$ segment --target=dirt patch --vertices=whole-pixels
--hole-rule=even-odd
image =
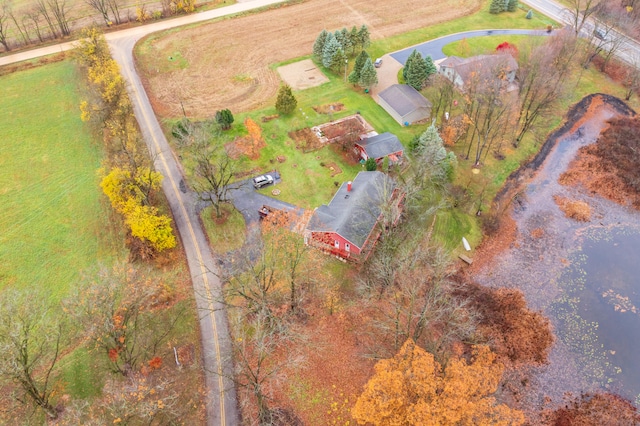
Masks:
[[[310,58],[302,61],[279,67],[277,70],[283,81],[295,90],[301,90],[320,85],[330,81],[315,64]]]
[[[260,150],[266,146],[266,143],[262,140],[257,142],[253,139],[249,137],[240,137],[229,143],[225,144],[225,149],[228,155],[233,159],[237,159],[244,155],[253,160],[259,159],[260,154]]]
[[[347,149],[341,145],[337,144],[334,144],[329,147],[335,153],[341,155],[342,160],[345,164],[353,166],[359,164],[359,159],[360,161],[359,155],[355,154],[353,150]]]
[[[260,120],[264,123],[271,121],[271,120],[279,118],[279,115],[277,114],[274,115],[264,116]]]
[[[361,134],[370,131],[359,116],[352,116],[337,121],[317,126],[317,128],[328,143],[340,143],[343,138],[356,138]]]
[[[344,109],[344,105],[341,103],[334,103],[330,104],[327,104],[318,106],[314,106],[313,109],[315,111],[319,114],[327,114],[340,111]]]
[[[577,200],[571,200],[567,198],[560,196],[554,196],[554,200],[560,209],[565,215],[567,217],[582,222],[586,222],[590,221],[591,217],[591,210],[590,206],[586,202]]]
[[[289,137],[291,137],[295,143],[295,147],[303,152],[309,152],[317,150],[323,147],[323,145],[318,138],[310,128],[305,128],[300,130],[289,132]]]
[[[332,162],[324,165],[330,172],[331,173],[331,177],[333,177],[337,175],[342,173],[342,169],[334,162]]]
[[[426,2],[422,0],[407,0],[399,8],[397,3],[383,0],[309,0],[301,3],[279,5],[268,11],[185,28],[154,38],[139,47],[138,51],[145,51],[144,57],[137,60],[138,69],[156,114],[162,117],[180,116],[182,102],[188,115],[195,117],[207,117],[217,110],[229,108],[234,114],[264,106],[274,100],[281,82],[280,77],[269,65],[310,54],[316,37],[322,29],[333,30],[345,27],[367,25],[374,40],[421,28],[427,29],[431,25],[467,15],[478,10],[485,2],[478,0],[447,0],[436,2]],[[167,58],[179,51],[187,67],[167,67]]]

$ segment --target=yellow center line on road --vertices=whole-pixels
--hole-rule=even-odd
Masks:
[[[180,206],[191,236],[200,266],[201,274],[206,292],[208,305],[210,312],[210,317],[213,330],[213,336],[216,354],[220,400],[219,404],[220,408],[220,425],[225,426],[226,422],[225,414],[224,393],[224,385],[222,373],[222,364],[221,360],[217,326],[215,319],[215,314],[206,268],[203,261],[201,251],[195,236],[193,226],[190,220],[185,207],[180,198],[180,194],[178,186],[173,178],[169,173],[169,168],[165,156],[152,130],[152,123],[143,107],[142,99],[133,82],[132,74],[128,68],[123,69],[131,83],[131,87],[140,107],[144,119],[157,152],[167,172],[168,178],[176,196],[179,201]]]

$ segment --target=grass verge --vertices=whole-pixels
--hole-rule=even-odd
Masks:
[[[236,210],[231,204],[221,204],[221,219],[216,218],[216,213],[214,207],[210,206],[202,210],[200,215],[211,246],[215,252],[221,255],[233,250],[241,248],[245,242],[246,234],[246,228],[245,221],[241,213]]]

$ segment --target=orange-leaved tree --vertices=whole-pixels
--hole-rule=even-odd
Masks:
[[[453,358],[444,369],[430,354],[409,339],[393,358],[379,361],[375,366],[375,374],[366,385],[352,410],[353,417],[360,424],[367,424],[391,426],[398,425],[521,425],[524,421],[524,415],[519,411],[498,403],[492,395],[497,389],[503,369],[487,346],[474,346],[474,356],[471,364],[461,358]]]

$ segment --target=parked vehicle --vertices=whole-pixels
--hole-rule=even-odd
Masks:
[[[256,189],[259,189],[265,186],[273,183],[274,181],[273,177],[270,175],[263,175],[253,178],[253,184]]]
[[[374,63],[374,65],[376,68],[380,68],[382,64],[382,58],[377,58]]]
[[[594,30],[594,36],[599,39],[602,40],[606,40],[606,32],[602,29],[600,28],[598,28]]]

